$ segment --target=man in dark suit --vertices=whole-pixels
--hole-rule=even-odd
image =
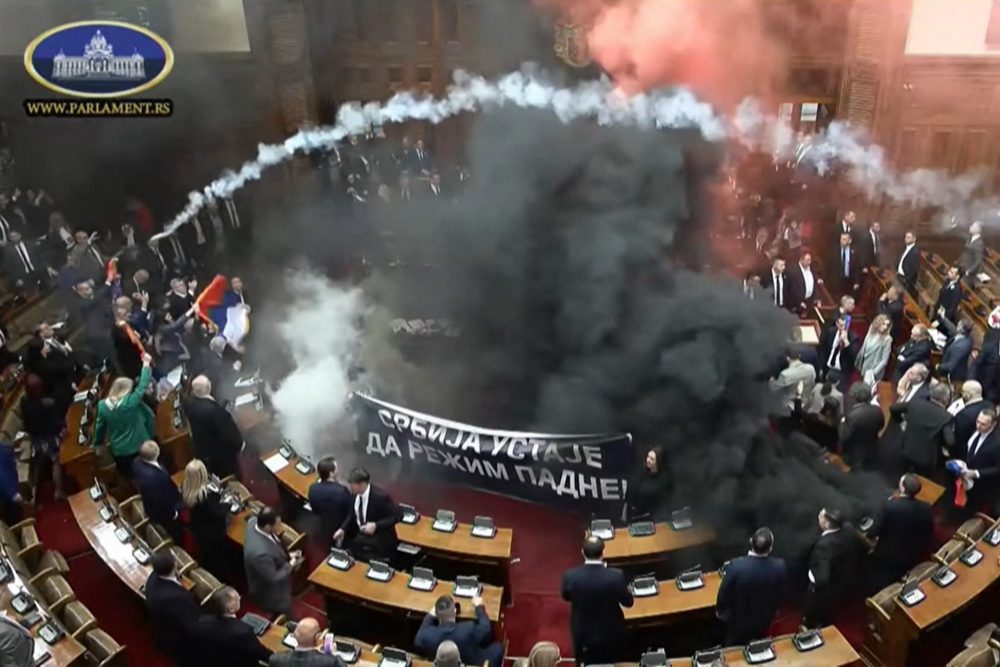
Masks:
[[[843,233],[840,236],[840,242],[836,252],[835,261],[831,262],[829,266],[836,267],[836,284],[841,294],[851,294],[857,291],[860,285],[861,263],[853,246],[851,234]]]
[[[346,667],[345,663],[339,656],[322,653],[323,632],[315,618],[307,617],[297,623],[293,632],[297,647],[291,651],[276,653],[272,654],[268,662],[269,667]]]
[[[301,551],[286,552],[280,538],[283,528],[280,516],[273,508],[265,508],[247,522],[244,541],[244,563],[248,586],[248,594],[254,602],[272,614],[290,614],[292,605],[291,578],[292,574],[304,561]]]
[[[936,472],[942,449],[950,450],[955,443],[952,419],[946,408],[950,398],[950,386],[944,383],[938,383],[930,388],[930,400],[912,400],[890,406],[890,413],[893,417],[905,419],[905,429],[903,433],[901,450],[903,462],[907,470],[917,473],[926,477],[932,477]]]
[[[975,432],[966,443],[957,443],[965,449],[961,458],[966,462],[967,470],[962,473],[962,477],[973,481],[973,487],[968,490],[966,506],[970,512],[982,511],[992,513],[996,511],[1000,497],[1000,437],[996,432],[997,414],[991,410],[983,410],[978,414]]]
[[[69,298],[70,330],[82,327],[83,344],[81,351],[83,355],[82,361],[93,369],[99,368],[102,361],[115,359],[115,351],[109,334],[114,324],[109,284],[101,282],[98,291],[90,281],[80,280],[73,285],[73,293]]]
[[[912,327],[910,340],[903,344],[896,353],[896,363],[893,374],[893,381],[898,382],[910,367],[918,363],[928,364],[933,347],[926,326],[922,324],[917,324]]]
[[[212,613],[200,617],[198,624],[199,646],[205,665],[228,665],[234,667],[257,667],[260,662],[267,662],[271,652],[261,644],[252,628],[237,617],[241,606],[241,599],[239,594],[233,587],[225,586],[212,595],[207,605]]]
[[[915,233],[911,231],[907,231],[904,236],[904,248],[897,263],[896,268],[897,279],[901,282],[908,292],[914,295],[920,264],[920,251],[916,245],[916,237]]]
[[[402,517],[402,512],[390,495],[381,489],[371,484],[369,472],[362,468],[354,468],[348,476],[348,486],[354,498],[353,505],[346,519],[334,535],[335,542],[340,543],[346,538],[349,547],[356,556],[360,555],[368,559],[391,560],[399,543],[395,527]]]
[[[578,665],[613,663],[618,658],[625,635],[625,625],[622,607],[632,607],[634,599],[623,572],[616,568],[607,567],[603,560],[604,542],[598,537],[591,535],[585,539],[583,547],[584,564],[573,568],[564,573],[561,593],[563,599],[571,604],[571,614],[570,625],[575,657]]]
[[[977,418],[982,411],[995,409],[994,404],[984,399],[982,385],[976,380],[967,380],[961,387],[962,407],[954,416],[954,425],[955,441],[959,447],[964,447],[976,430]]]
[[[954,266],[949,268],[947,275],[947,282],[941,287],[936,301],[931,311],[930,316],[933,322],[940,324],[942,317],[951,322],[956,322],[958,318],[958,310],[964,297],[964,292],[960,280],[961,276],[959,268]]]
[[[170,473],[162,467],[158,460],[160,449],[155,441],[146,441],[140,446],[139,455],[132,462],[133,483],[138,489],[144,508],[151,521],[165,528],[177,545],[183,544],[183,533],[179,520],[179,516],[183,503],[177,486],[171,478]]]
[[[30,631],[22,626],[10,612],[0,610],[0,665],[7,667],[31,667],[36,664],[34,658],[34,639]]]
[[[942,329],[948,332],[949,339],[944,348],[941,361],[936,367],[935,374],[952,382],[966,380],[969,373],[969,360],[973,347],[972,330],[973,326],[971,321],[966,318],[960,319],[957,325],[952,325],[950,320],[938,318]]]
[[[29,244],[24,241],[19,231],[11,230],[7,245],[2,248],[3,270],[18,292],[37,286],[41,280],[45,279],[48,268],[41,253],[37,252],[34,246]]]
[[[332,541],[332,537],[336,530],[343,526],[352,509],[353,499],[351,492],[336,479],[337,467],[336,460],[332,457],[326,457],[319,461],[317,468],[319,480],[310,485],[308,492],[308,501],[313,511],[320,517],[322,534],[322,543],[327,547]]]
[[[161,651],[183,667],[201,665],[201,657],[198,652],[197,631],[201,609],[193,594],[185,589],[178,579],[174,557],[169,551],[162,551],[152,555],[152,571],[144,586],[145,603],[155,643]]]
[[[171,291],[167,294],[166,301],[168,312],[175,321],[181,319],[191,308],[194,304],[194,299],[189,291],[187,282],[180,278],[172,278],[169,283]]]
[[[824,282],[812,262],[812,254],[807,251],[802,254],[798,262],[793,265],[790,271],[786,271],[787,281],[787,298],[789,307],[797,311],[800,315],[806,313],[812,306],[816,299],[817,293],[817,286]]]
[[[503,645],[493,640],[493,630],[481,597],[477,596],[472,599],[472,603],[476,617],[473,621],[457,621],[458,609],[454,599],[449,595],[443,595],[436,600],[434,608],[425,617],[415,637],[414,645],[425,657],[433,659],[440,644],[446,641],[453,641],[458,647],[463,665],[483,665],[485,661],[492,667],[501,667],[503,660]]]
[[[925,558],[931,548],[933,532],[932,507],[916,498],[922,488],[920,480],[915,474],[905,474],[900,479],[897,491],[887,500],[878,519],[869,532],[870,537],[878,539],[873,554],[875,569],[872,590],[880,590],[898,580],[914,566]]]
[[[221,478],[231,475],[239,475],[238,456],[245,442],[232,416],[225,408],[218,404],[212,394],[212,383],[207,377],[200,375],[193,379],[191,385],[192,397],[183,403],[184,411],[190,425],[193,446],[196,457],[204,461],[210,472]]]
[[[857,248],[858,260],[862,267],[862,273],[868,273],[870,267],[880,267],[882,263],[882,241],[880,231],[880,223],[877,221],[872,221],[867,230],[858,237]]]
[[[850,590],[850,582],[855,572],[859,547],[859,541],[839,510],[825,508],[817,515],[821,534],[811,548],[808,561],[808,573],[809,587],[805,606],[804,625],[810,628],[819,628],[828,624],[836,603]]]
[[[821,332],[819,345],[824,374],[833,369],[837,370],[842,378],[839,389],[843,391],[854,369],[854,360],[857,355],[860,345],[859,337],[848,327],[848,316],[840,314],[835,321],[835,326],[824,328]]]
[[[879,434],[884,425],[884,418],[881,408],[870,403],[871,388],[863,382],[856,382],[850,388],[850,394],[853,404],[839,425],[839,437],[844,460],[852,468],[868,468],[868,462],[876,459],[878,450]]]
[[[790,308],[787,293],[787,280],[785,274],[785,260],[780,257],[776,257],[773,261],[770,271],[766,273],[762,276],[762,286],[766,291],[769,301],[779,308]]]
[[[726,625],[725,645],[729,646],[746,644],[750,641],[767,636],[767,632],[785,595],[787,571],[783,559],[771,556],[774,538],[772,533],[767,527],[756,530],[750,540],[750,550],[747,556],[734,559],[728,565],[717,596],[717,615]]]
[[[1000,398],[1000,328],[994,328],[990,327],[984,332],[980,353],[972,365],[973,377],[981,383],[983,390],[983,395],[986,399],[996,403]]]

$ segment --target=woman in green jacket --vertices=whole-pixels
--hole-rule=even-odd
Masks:
[[[96,446],[103,445],[106,436],[119,473],[130,479],[132,475],[132,464],[143,442],[153,439],[155,432],[155,417],[152,410],[143,402],[143,396],[151,380],[151,357],[145,353],[142,358],[142,369],[137,383],[126,377],[118,377],[113,381],[107,397],[98,404],[94,436]]]

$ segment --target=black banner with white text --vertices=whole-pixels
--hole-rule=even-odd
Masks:
[[[559,508],[595,512],[610,518],[620,514],[626,491],[626,479],[631,466],[631,436],[627,434],[571,435],[530,433],[485,429],[423,414],[370,397],[354,394],[360,444],[371,467],[399,467],[420,477],[442,479],[486,491]]]

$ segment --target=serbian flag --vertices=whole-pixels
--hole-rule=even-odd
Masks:
[[[117,263],[118,259],[116,255],[110,259],[107,264],[106,271],[106,281],[108,285],[112,283],[118,278]]]
[[[967,504],[967,493],[972,484],[971,480],[967,480],[962,476],[964,472],[968,470],[967,464],[963,461],[959,460],[950,460],[946,462],[946,469],[956,475],[955,484],[954,506],[962,508]]]
[[[198,314],[205,322],[216,326],[207,313],[213,309],[221,305],[228,289],[228,283],[226,277],[217,274],[203,292],[196,298],[195,304]]]
[[[220,307],[213,312],[213,319],[219,327],[222,336],[234,347],[239,346],[250,331],[249,306],[241,302],[237,302],[233,305]],[[219,319],[224,318],[224,322],[220,326]]]
[[[136,348],[141,356],[147,353],[142,343],[140,338],[133,328],[126,322],[123,322],[119,325],[122,326],[124,331],[131,342]]]

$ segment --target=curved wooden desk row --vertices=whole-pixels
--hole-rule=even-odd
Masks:
[[[471,532],[472,528],[471,524],[460,523],[454,532],[443,532],[432,529],[433,518],[422,515],[416,524],[397,523],[396,528],[397,536],[402,541],[418,546],[425,551],[450,559],[487,561],[499,564],[506,568],[511,558],[513,531],[508,528],[497,528],[496,535],[491,539],[483,539],[472,536]],[[304,474],[295,469],[295,464],[299,459],[295,458],[274,474],[280,485],[301,501],[307,501],[309,485],[319,480],[316,471]],[[278,455],[278,450],[274,449],[260,456],[262,461]]]
[[[698,589],[683,591],[678,588],[674,579],[659,581],[659,591],[657,595],[645,597],[635,597],[633,607],[623,609],[626,622],[635,625],[652,625],[685,615],[704,611],[715,608],[718,594],[722,581],[722,576],[717,571],[703,573],[704,585]]]
[[[429,591],[418,591],[408,587],[409,574],[397,571],[389,582],[374,581],[366,576],[368,565],[358,560],[349,570],[344,571],[334,568],[325,561],[309,575],[308,580],[327,596],[343,598],[364,605],[399,611],[411,616],[421,618],[432,609],[437,598],[453,592],[453,582],[437,580],[435,587]],[[482,584],[482,596],[488,617],[494,623],[499,623],[502,617],[503,587]],[[460,597],[461,618],[474,618],[471,600]]]
[[[60,462],[68,475],[74,479],[80,489],[85,489],[91,485],[95,476],[96,455],[92,442],[96,409],[92,410],[91,421],[84,427],[88,436],[87,441],[82,444],[79,440],[80,425],[86,410],[86,402],[80,402],[71,404],[66,416],[66,431],[60,447]],[[158,403],[156,413],[156,434],[163,450],[171,458],[175,468],[182,468],[192,458],[191,447],[190,429],[181,409],[174,407],[174,393]],[[98,400],[105,397],[113,379],[112,374],[106,374],[101,380],[98,389]],[[79,391],[86,391],[94,387],[95,377],[88,377],[79,386]],[[179,427],[175,425],[175,414],[179,414],[181,418]]]
[[[807,652],[801,652],[792,644],[792,635],[775,638],[773,645],[775,659],[763,664],[769,667],[842,667],[861,663],[861,659],[835,626],[828,626],[821,629],[824,645]],[[724,649],[723,654],[727,667],[748,667],[749,665],[744,656],[743,646]],[[689,657],[683,658],[671,658],[670,662],[673,667],[693,667],[693,659]],[[618,665],[618,667],[637,667],[634,663]]]
[[[665,554],[711,543],[715,540],[715,532],[709,527],[699,523],[685,530],[675,530],[667,523],[656,523],[654,535],[635,537],[631,536],[627,528],[616,528],[614,538],[605,541],[604,558],[610,562],[643,561],[654,560]]]
[[[893,593],[889,609],[881,607],[876,619],[879,628],[878,637],[870,637],[872,624],[865,640],[865,651],[887,667],[905,667],[910,645],[923,633],[931,631],[944,621],[958,614],[973,603],[1000,579],[1000,546],[994,547],[984,539],[1000,522],[994,522],[986,531],[983,537],[975,541],[967,541],[983,554],[981,560],[971,567],[959,559],[948,562],[950,569],[957,575],[956,579],[944,588],[930,580],[935,570],[930,570],[920,581],[918,587],[926,597],[913,606],[908,606],[900,600],[898,595],[899,583],[880,594]],[[873,606],[873,601],[868,599],[869,608]]]
[[[69,497],[69,503],[75,519],[88,542],[97,554],[119,578],[136,594],[144,599],[143,587],[152,570],[150,566],[141,564],[133,557],[134,544],[130,543],[122,543],[115,535],[116,528],[126,522],[120,516],[111,522],[104,522],[99,513],[101,504],[92,499],[87,489]],[[188,589],[193,588],[193,582],[183,577],[182,582]]]
[[[67,634],[53,645],[48,645],[38,634],[43,623],[38,623],[29,631],[35,639],[34,646],[34,656],[36,664],[61,667],[82,663],[85,655],[85,649],[81,643]],[[35,603],[43,612],[43,617],[54,618],[55,616],[49,609],[44,600],[29,582],[31,575],[16,559],[6,558],[0,555],[0,559],[15,573],[16,578],[32,597]],[[12,618],[20,620],[24,615],[18,613],[12,606],[13,593],[10,587],[16,584],[12,583],[0,585],[0,607]],[[37,662],[47,652],[50,656],[44,663]]]

